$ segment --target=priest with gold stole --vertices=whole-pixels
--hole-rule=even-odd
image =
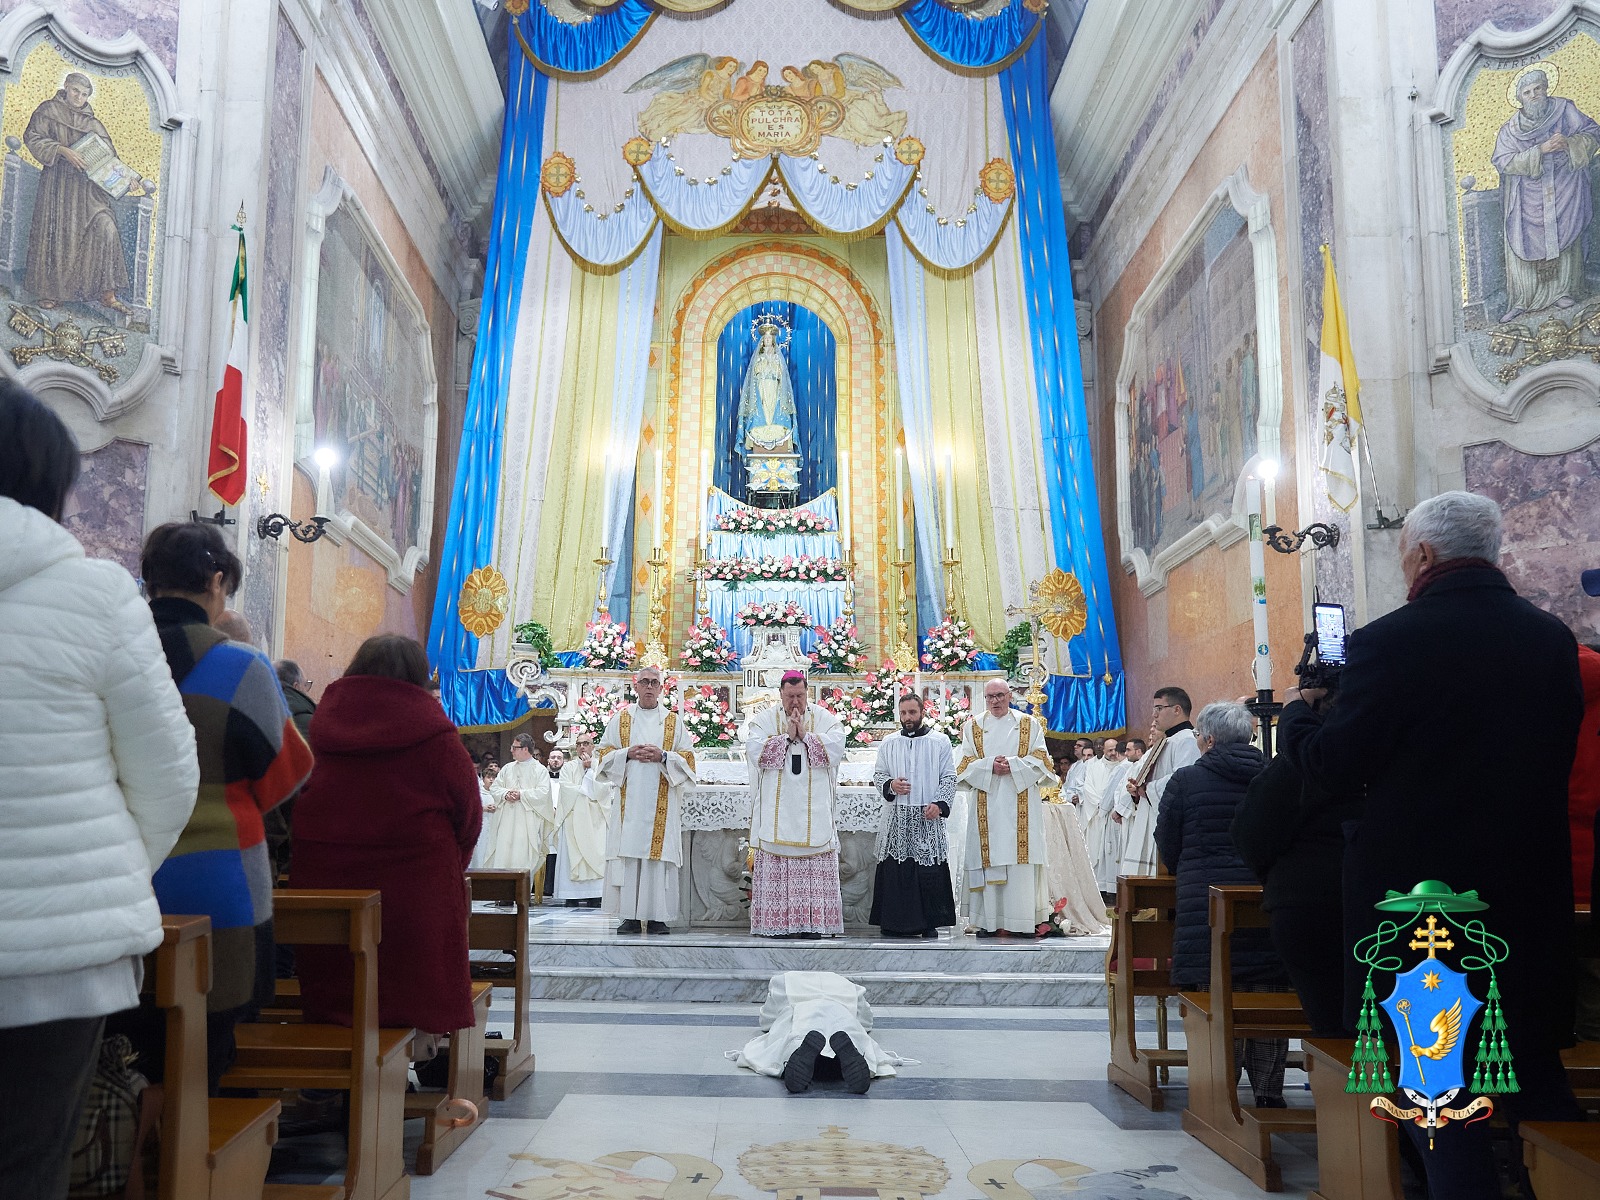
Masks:
[[[695,785],[693,737],[683,720],[661,703],[664,680],[659,668],[645,666],[635,675],[633,685],[639,700],[614,714],[603,731],[593,778],[616,789],[609,823],[602,910],[621,918],[618,933],[668,934],[668,922],[678,917],[682,798]]]
[[[972,918],[980,937],[1010,934],[1031,937],[1049,912],[1042,791],[1057,782],[1045,748],[1045,728],[1041,719],[1011,710],[1011,689],[1001,680],[991,680],[984,686],[985,712],[965,722],[956,779],[972,792],[971,830],[967,839],[967,876]]]
[[[838,846],[835,828],[837,770],[845,752],[846,733],[839,719],[825,709],[809,703],[806,675],[799,670],[784,673],[779,687],[779,702],[751,719],[746,749],[752,798],[750,842],[754,855],[751,886],[751,932],[756,936],[814,938],[843,933]]]

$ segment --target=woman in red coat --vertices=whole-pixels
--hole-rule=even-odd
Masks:
[[[296,888],[376,889],[382,892],[381,937],[378,958],[380,1024],[440,1035],[472,1024],[467,933],[468,910],[463,877],[481,827],[482,813],[474,764],[428,685],[428,668],[422,647],[410,638],[384,634],[365,641],[343,676],[326,688],[308,731],[316,765],[297,802],[292,828],[291,885]],[[309,1021],[350,1024],[352,984],[349,954],[340,948],[305,946],[296,951],[305,1014]]]

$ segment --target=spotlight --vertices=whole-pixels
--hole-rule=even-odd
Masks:
[[[1265,481],[1269,481],[1275,479],[1279,472],[1280,466],[1278,460],[1271,458],[1263,458],[1257,463],[1256,473],[1259,478]]]
[[[339,456],[336,450],[327,446],[317,447],[312,456],[315,464],[320,470],[325,471],[331,470],[339,462]]]

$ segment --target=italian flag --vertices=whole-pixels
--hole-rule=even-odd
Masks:
[[[225,505],[238,506],[245,492],[247,461],[247,428],[244,412],[244,381],[248,358],[248,317],[246,248],[242,224],[231,227],[238,232],[238,247],[228,300],[231,308],[231,330],[228,356],[221,384],[215,398],[208,462],[208,487]]]
[[[1349,512],[1358,500],[1358,478],[1355,460],[1357,429],[1362,420],[1359,398],[1360,385],[1330,249],[1325,243],[1321,248],[1324,270],[1319,393],[1322,422],[1322,445],[1318,465],[1330,502],[1342,512]]]

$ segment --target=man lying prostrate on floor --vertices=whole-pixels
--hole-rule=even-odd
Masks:
[[[882,1048],[870,1035],[873,1019],[864,988],[835,973],[798,971],[777,974],[769,981],[769,993],[760,1015],[761,1033],[738,1051],[729,1051],[726,1057],[755,1072],[782,1079],[790,1093],[804,1093],[815,1078],[842,1078],[851,1093],[865,1094],[873,1078],[894,1076],[897,1066],[913,1062]]]

